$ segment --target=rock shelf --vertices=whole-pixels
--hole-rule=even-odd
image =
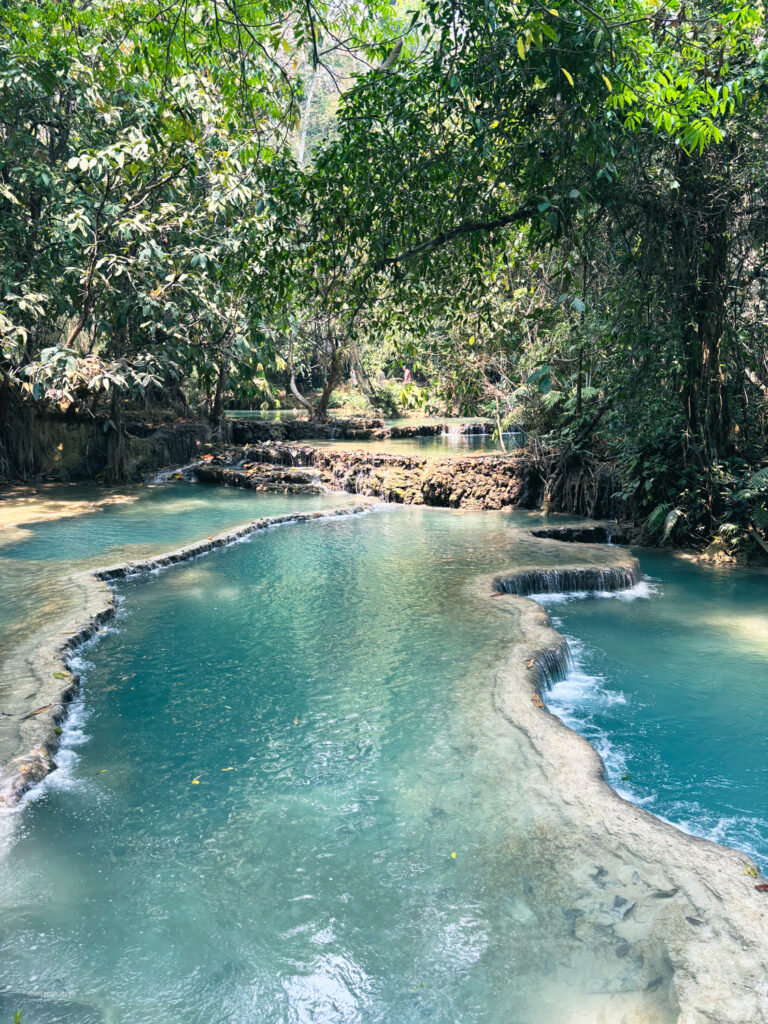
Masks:
[[[283,477],[274,480],[274,489],[293,488],[301,481],[300,469],[312,469],[316,474],[310,486],[323,485],[329,489],[376,497],[395,503],[471,509],[535,508],[541,501],[543,481],[535,465],[524,456],[491,455],[430,457],[370,453],[363,450],[344,450],[310,445],[267,442],[263,444],[218,448],[193,470],[194,474],[201,482],[259,489],[272,488],[272,476],[275,466],[291,467]]]

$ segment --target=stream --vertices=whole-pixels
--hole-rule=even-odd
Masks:
[[[608,853],[573,831],[569,810],[544,781],[536,748],[498,713],[492,680],[520,629],[503,604],[477,598],[477,576],[516,566],[609,561],[622,552],[535,540],[524,528],[542,520],[534,513],[473,513],[381,506],[369,514],[283,526],[174,568],[120,582],[118,618],[78,654],[84,689],[65,724],[57,770],[6,815],[0,875],[0,1020],[21,1010],[23,1024],[284,1024],[616,1024],[652,1024],[676,1020],[665,952],[654,929],[623,935],[620,912],[603,925]],[[610,781],[669,820],[765,857],[765,625],[768,612],[756,575],[708,573],[662,556],[642,559],[652,578],[617,600],[547,598],[549,609],[573,641],[576,668],[545,695],[553,710],[594,742],[606,759]],[[339,497],[281,497],[171,483],[132,504],[31,526],[2,549],[6,636],[19,636],[7,566],[33,573],[26,607],[55,606],[63,560],[85,567],[173,546],[254,516],[344,503]]]

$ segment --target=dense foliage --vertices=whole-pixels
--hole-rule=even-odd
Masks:
[[[0,44],[0,267],[3,406],[45,403],[95,412],[106,406],[114,423],[126,395],[178,405],[202,399],[217,422],[227,396],[270,401],[283,389],[321,416],[350,372],[369,403],[484,414],[525,424],[548,468],[551,499],[588,512],[606,465],[616,505],[666,538],[707,541],[718,530],[726,546],[765,544],[768,480],[763,472],[768,374],[766,343],[766,58],[762,7],[740,0],[701,3],[612,0],[594,5],[429,0],[411,8],[343,3],[240,2],[64,4],[41,0],[3,8]],[[412,370],[413,384],[381,386],[379,378]]]

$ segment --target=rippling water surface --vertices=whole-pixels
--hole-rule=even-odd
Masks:
[[[568,860],[567,816],[556,809],[533,745],[494,710],[494,674],[516,632],[516,616],[478,594],[476,576],[518,565],[611,559],[617,553],[537,541],[518,529],[536,517],[389,508],[358,517],[282,527],[170,570],[122,583],[116,625],[83,652],[84,690],[65,729],[58,768],[13,817],[0,853],[0,1021],[21,1009],[23,1024],[616,1024],[647,995],[649,947],[637,955],[607,927],[580,930],[585,908],[613,898],[594,869],[602,854],[585,839]],[[765,602],[762,576],[709,573],[643,552],[644,567],[663,580],[635,601],[588,598],[557,603],[549,608],[576,642],[578,670],[550,693],[551,704],[603,749],[614,783],[662,814],[705,831],[723,818],[736,823],[724,838],[743,846],[749,821],[765,822]],[[253,500],[254,516],[316,506],[322,499],[274,499],[191,487],[163,491],[117,513],[37,525],[30,536],[4,549],[4,565],[28,569],[73,558],[83,565],[113,561],[116,551],[166,548],[226,527],[232,502]],[[625,1016],[627,1020],[673,1020],[663,1006],[658,1017]]]
[[[639,986],[639,966],[576,941],[568,886],[558,880],[559,865],[536,855],[530,843],[531,820],[547,811],[540,797],[532,799],[530,749],[494,710],[492,663],[514,636],[516,618],[478,597],[470,585],[477,574],[530,555],[531,541],[508,529],[509,517],[392,509],[360,517],[277,529],[210,556],[122,586],[118,626],[88,652],[84,699],[67,728],[61,766],[24,809],[21,826],[6,852],[0,883],[2,992],[0,1014],[22,1007],[24,1024],[282,1022],[446,1022],[581,1022],[595,998],[621,984]]]
[[[0,763],[17,753],[17,718],[36,707],[33,671],[36,650],[53,635],[62,635],[62,623],[68,621],[71,629],[81,616],[82,592],[72,575],[92,567],[152,556],[221,532],[258,517],[284,514],[298,508],[309,510],[340,506],[355,499],[334,494],[300,498],[175,482],[153,487],[129,487],[114,491],[90,485],[43,488],[39,495],[6,498],[18,518],[20,510],[27,516],[74,513],[68,517],[30,523],[19,528],[0,530],[0,700],[4,714],[0,718]],[[0,524],[5,509],[0,505]]]

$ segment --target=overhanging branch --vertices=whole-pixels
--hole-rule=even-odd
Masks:
[[[373,267],[374,271],[378,271],[421,254],[438,248],[459,237],[475,233],[488,232],[530,219],[537,211],[537,207],[525,206],[507,215],[490,220],[482,221],[466,221],[392,257],[384,257],[375,263]]]

